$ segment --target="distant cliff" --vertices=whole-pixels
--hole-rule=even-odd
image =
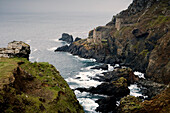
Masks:
[[[146,78],[150,79],[156,82],[167,84],[170,82],[170,58],[169,60],[170,52],[170,37],[169,39],[170,34],[169,29],[170,31],[170,4],[169,0],[134,0],[132,4],[125,10],[114,16],[112,20],[105,26],[100,26],[90,31],[87,39],[83,39],[72,43],[69,47],[65,47],[63,51],[67,51],[75,55],[79,55],[80,57],[89,58],[95,58],[99,62],[101,62],[113,64],[118,63],[130,67],[134,70],[142,72],[146,74]],[[63,47],[59,50],[62,51]]]
[[[30,52],[30,48],[29,45],[28,45],[23,42],[19,42],[15,41],[8,44],[8,48],[0,49],[1,51],[0,56],[1,54],[0,61],[0,111],[3,113],[22,113],[59,113],[82,113],[84,112],[82,107],[79,103],[74,93],[69,87],[65,80],[62,78],[60,74],[53,65],[50,64],[45,62],[37,63],[38,62],[32,63],[27,60]]]

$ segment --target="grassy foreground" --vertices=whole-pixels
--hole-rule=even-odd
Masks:
[[[38,62],[33,63],[29,62],[27,59],[21,58],[0,58],[0,108],[1,112],[17,112],[36,113],[40,112],[47,113],[59,113],[63,112],[68,113],[66,112],[73,113],[80,113],[84,112],[82,107],[77,100],[75,95],[73,91],[71,90],[66,82],[61,76],[54,66],[50,64],[45,62],[37,63]]]

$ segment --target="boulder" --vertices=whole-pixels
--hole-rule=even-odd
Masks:
[[[99,107],[97,107],[96,111],[98,112],[107,113],[113,111],[115,111],[116,105],[116,98],[113,96],[109,96],[111,97],[105,97],[107,98],[100,99],[96,101],[99,105]]]
[[[136,75],[135,76],[131,68],[123,68],[119,67],[114,70],[110,72],[106,72],[102,74],[104,74],[104,76],[100,76],[100,79],[105,81],[108,82],[115,81],[119,79],[121,77],[123,77],[127,79],[127,83],[130,84],[134,83],[140,80],[139,79]]]
[[[76,37],[75,41],[78,41],[82,39],[78,37]]]
[[[69,47],[68,45],[64,45],[66,46],[58,47],[55,51],[55,52],[59,51],[66,52],[68,51]]]
[[[96,87],[91,87],[86,90],[86,91],[91,93],[94,94],[100,94],[112,96],[113,95],[117,98],[125,96],[129,94],[130,92],[129,88],[128,90],[127,80],[124,78],[122,77],[116,81],[112,81],[111,83],[103,83],[99,85]]]
[[[64,41],[68,43],[72,43],[73,41],[73,36],[66,33],[63,33],[61,38],[58,40],[60,40]]]

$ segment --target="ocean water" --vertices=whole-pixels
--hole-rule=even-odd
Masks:
[[[86,38],[89,31],[100,25],[104,25],[111,20],[113,14],[106,14],[108,13],[103,14],[81,13],[42,13],[29,13],[25,14],[19,13],[11,14],[13,13],[8,13],[4,14],[0,14],[0,47],[6,47],[8,43],[14,40],[19,41],[23,41],[29,44],[31,47],[30,61],[35,62],[35,61],[40,62],[48,62],[54,65],[63,77],[68,83],[71,88],[74,89],[78,87],[87,87],[96,86],[102,83],[91,79],[96,77],[96,74],[103,76],[101,73],[105,71],[101,70],[93,70],[89,68],[100,64],[93,59],[87,59],[79,58],[78,56],[74,56],[68,53],[60,52],[53,52],[56,48],[66,44],[66,43],[58,40],[61,36],[61,34],[65,32],[71,34],[75,37]],[[92,95],[88,93],[84,92],[83,94],[78,91],[74,91],[80,103],[84,108],[85,112],[95,112],[95,108],[99,105],[94,101],[105,96],[103,95]],[[132,95],[140,95],[140,89],[134,85],[130,86]],[[115,68],[109,65],[109,69],[110,71]],[[141,75],[140,72],[136,74]]]

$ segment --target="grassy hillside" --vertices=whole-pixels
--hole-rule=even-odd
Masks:
[[[57,113],[66,112],[76,113],[80,113],[84,112],[82,107],[77,100],[75,95],[73,91],[71,90],[66,82],[61,76],[54,66],[50,64],[45,62],[37,63],[38,62],[32,63],[23,58],[0,58],[0,108],[1,112],[24,112],[28,113],[32,112]]]

